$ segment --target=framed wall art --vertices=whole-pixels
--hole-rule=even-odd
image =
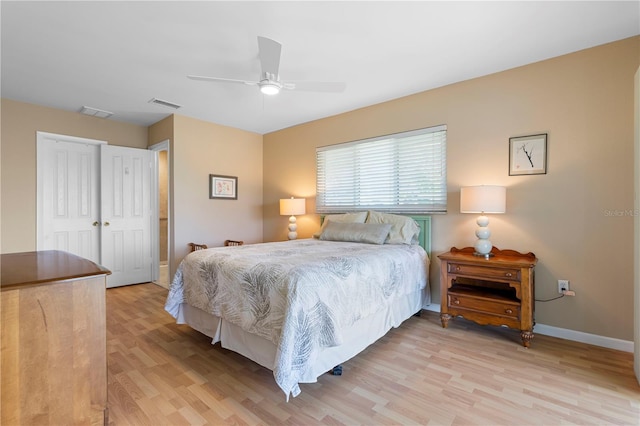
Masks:
[[[518,137],[513,137],[509,139],[509,175],[524,175],[547,174],[547,133],[534,135]]]
[[[231,176],[209,174],[209,199],[222,199],[237,200],[237,177]]]

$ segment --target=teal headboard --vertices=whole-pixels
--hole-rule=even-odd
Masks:
[[[431,216],[423,215],[407,215],[415,220],[420,228],[419,241],[419,245],[423,247],[431,260]]]
[[[431,216],[425,215],[413,215],[407,214],[406,216],[410,217],[415,220],[420,228],[419,241],[419,245],[424,248],[431,260]],[[321,215],[320,220],[322,224],[326,215]]]

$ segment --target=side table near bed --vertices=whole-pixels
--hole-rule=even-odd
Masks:
[[[502,326],[520,330],[523,345],[528,348],[533,337],[534,315],[534,268],[538,260],[532,252],[524,254],[513,250],[500,250],[494,247],[490,258],[474,255],[474,247],[459,249],[453,247],[450,251],[438,256],[441,262],[441,315],[442,326],[446,328],[450,319],[456,316],[461,316],[478,324]]]

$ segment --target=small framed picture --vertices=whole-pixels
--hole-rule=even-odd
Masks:
[[[224,199],[237,200],[237,177],[231,176],[209,174],[209,199]]]
[[[518,137],[513,137],[509,139],[509,175],[525,175],[546,174],[547,170],[547,133],[534,135]]]

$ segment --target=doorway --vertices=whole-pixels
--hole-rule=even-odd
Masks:
[[[154,275],[153,283],[168,289],[171,280],[169,263],[170,265],[170,210],[169,206],[170,192],[170,169],[169,165],[170,151],[169,140],[165,140],[157,144],[150,146],[149,150],[157,152],[158,156],[158,183],[157,187],[159,228],[158,231],[158,249],[159,264],[156,272]]]

